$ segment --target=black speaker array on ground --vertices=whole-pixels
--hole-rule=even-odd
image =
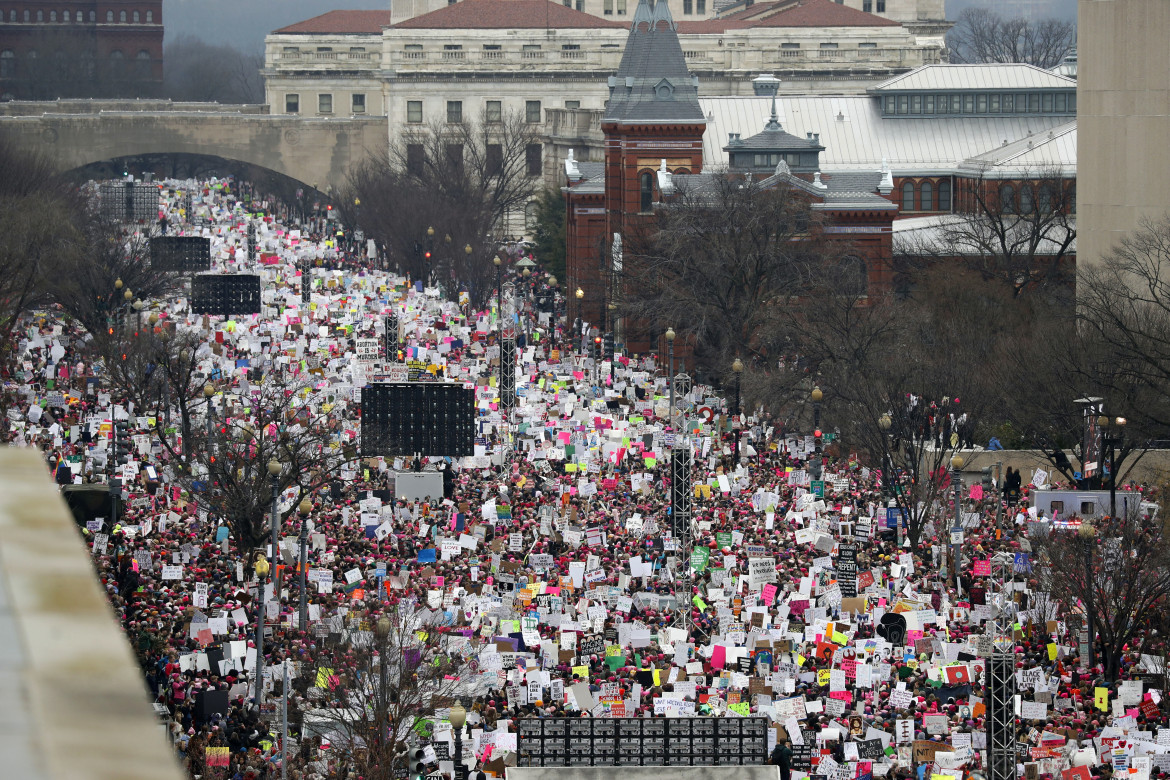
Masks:
[[[361,455],[365,457],[421,454],[425,456],[469,456],[474,454],[475,410],[475,390],[454,383],[372,383],[361,390]]]
[[[586,718],[566,719],[556,718],[518,720],[518,765],[522,767],[618,766],[705,766],[762,765],[767,763],[767,718],[722,718],[696,717],[692,718]]]
[[[204,272],[211,270],[210,238],[198,236],[159,236],[150,239],[150,248],[151,266],[156,270],[189,274]]]
[[[204,274],[193,277],[192,285],[191,306],[193,313],[223,316],[229,316],[237,314],[258,314],[261,310],[261,281],[259,275],[241,274]]]

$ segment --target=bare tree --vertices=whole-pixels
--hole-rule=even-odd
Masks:
[[[1112,395],[1119,398],[1134,395],[1143,401],[1130,411],[1135,419],[1164,430],[1170,422],[1170,263],[1170,215],[1158,221],[1144,220],[1137,232],[1128,237],[1099,263],[1082,267],[1077,287],[1077,306],[1080,327],[1087,337],[1100,340],[1111,373],[1105,378]]]
[[[961,13],[956,24],[947,35],[947,42],[951,52],[951,61],[959,63],[1024,63],[1047,69],[1055,67],[1074,45],[1076,40],[1076,22],[1055,19],[1029,20],[1021,17],[1006,19],[988,8],[968,8]]]
[[[314,732],[329,739],[339,764],[358,776],[378,780],[392,780],[402,775],[407,765],[408,743],[415,741],[418,722],[450,707],[467,688],[468,661],[475,655],[470,640],[452,632],[427,609],[416,610],[412,602],[401,601],[381,615],[357,615],[344,639],[349,644],[348,653],[326,648],[307,668],[307,695],[314,708],[307,711],[302,732]],[[469,737],[463,743],[470,747]]]
[[[781,181],[763,183],[728,174],[678,181],[678,193],[656,211],[653,219],[624,234],[621,266],[613,269],[613,288],[623,291],[616,302],[622,315],[662,330],[672,327],[689,338],[699,371],[722,376],[737,355],[749,362],[768,365],[782,356],[773,350],[777,312],[801,294],[822,271],[832,273],[832,278],[852,287],[865,286],[857,265],[836,265],[844,247],[825,239],[820,222],[803,192]]]
[[[1059,299],[1069,299],[1075,276],[1072,260],[1075,250],[1075,182],[1055,169],[1024,174],[1017,180],[1000,182],[984,179],[971,181],[958,196],[956,214],[938,218],[937,225],[900,240],[894,247],[895,254],[911,262],[936,260],[959,261],[979,272],[984,281],[1004,283],[1017,297],[1035,291]]]
[[[210,44],[199,38],[184,35],[167,44],[165,52],[166,68],[163,87],[165,96],[177,101],[219,102],[227,104],[263,102],[264,88],[260,71],[263,65],[263,57],[260,53],[247,54],[229,46]]]
[[[1160,524],[1143,522],[1138,512],[1131,512],[1130,517],[1107,519],[1087,536],[1056,530],[1044,535],[1032,534],[1031,541],[1038,551],[1042,574],[1048,579],[1052,595],[1063,602],[1067,609],[1079,607],[1092,617],[1090,631],[1103,655],[1102,662],[1107,680],[1117,680],[1125,647],[1135,642],[1146,627],[1150,615],[1165,611],[1165,601],[1170,594],[1170,552]]]
[[[346,461],[356,459],[356,450],[342,442],[340,422],[334,413],[345,402],[297,381],[287,381],[277,374],[249,386],[247,394],[218,396],[222,405],[218,411],[211,399],[204,399],[203,425],[183,423],[185,427],[171,432],[159,430],[159,439],[171,462],[177,481],[191,491],[197,503],[226,520],[240,549],[248,550],[263,544],[269,532],[273,482],[267,465],[274,460],[283,466],[275,481],[278,492],[296,486],[298,501],[329,480]],[[177,366],[179,377],[184,375],[182,362]]]
[[[498,117],[482,115],[479,119],[412,127],[394,141],[385,155],[371,159],[353,175],[340,201],[342,216],[385,246],[392,266],[413,278],[467,290],[474,304],[481,305],[494,288],[495,270],[492,261],[496,243],[541,187],[541,143],[537,125],[528,123],[523,115],[510,112]]]

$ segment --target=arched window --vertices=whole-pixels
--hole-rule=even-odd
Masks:
[[[89,14],[89,21],[92,23],[96,22],[96,11],[90,9]]]
[[[27,8],[23,12],[23,22],[28,23],[30,20],[30,12]]]
[[[1055,201],[1054,192],[1050,184],[1044,183],[1039,187],[1037,199],[1039,212],[1046,215],[1051,213],[1057,205]]]
[[[124,10],[119,12],[119,23],[127,23],[127,14]]]
[[[112,10],[107,10],[106,15],[106,22],[111,24],[114,20],[114,15]]]
[[[938,193],[939,197],[938,210],[948,212],[951,210],[951,184],[949,180],[944,180],[939,183],[939,189]]]
[[[114,50],[109,54],[110,66],[110,73],[113,78],[122,78],[124,74],[125,58],[123,53],[119,50]]]
[[[925,211],[934,211],[933,186],[931,182],[923,182],[920,186],[920,210]]]
[[[57,13],[55,10],[51,11],[50,12],[50,22],[55,23],[58,21]]]
[[[1034,206],[1034,195],[1032,187],[1028,184],[1021,185],[1019,196],[1020,213],[1025,214],[1032,214]]]
[[[1000,187],[999,193],[1000,207],[1001,212],[1010,214],[1016,212],[1015,192],[1010,184],[1005,184]]]
[[[653,193],[653,173],[646,171],[640,175],[640,212],[646,213],[652,211]]]
[[[153,11],[149,9],[146,13],[146,23],[153,23]]]
[[[132,16],[132,20],[134,24],[140,23],[140,11],[134,10]]]
[[[905,182],[902,189],[902,211],[915,211],[915,188],[913,182]]]
[[[839,295],[862,296],[867,295],[868,285],[867,267],[863,259],[857,256],[850,255],[841,259],[839,263],[838,286]]]
[[[14,24],[17,20],[17,13],[15,9],[9,10],[9,22]]]
[[[135,64],[135,77],[140,80],[145,79],[149,79],[151,75],[152,58],[150,52],[146,50],[142,50],[136,55]]]
[[[62,12],[62,19],[64,23],[69,23],[71,19],[71,12],[67,10]],[[80,11],[77,13],[79,14],[78,21],[80,21]]]
[[[44,14],[43,10],[37,10],[36,17],[36,22],[44,22]]]
[[[0,51],[0,78],[11,78],[15,76],[15,53],[11,50]]]

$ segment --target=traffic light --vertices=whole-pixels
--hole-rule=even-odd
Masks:
[[[602,349],[604,359],[612,361],[615,355],[615,346],[614,335],[612,332],[608,332],[603,335]]]
[[[601,344],[602,340],[601,336],[595,336],[593,340],[592,351],[592,357],[596,360],[600,359],[601,349]]]
[[[982,469],[982,476],[981,480],[985,497],[989,494],[992,489],[992,468],[989,466]]]
[[[425,762],[424,757],[425,753],[422,748],[415,748],[410,752],[409,767],[412,780],[421,780],[425,774]]]
[[[130,462],[131,457],[130,444],[127,423],[122,421],[115,421],[113,425],[114,451],[116,467],[124,465]]]

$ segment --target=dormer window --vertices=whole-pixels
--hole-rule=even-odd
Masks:
[[[655,95],[657,100],[672,100],[674,88],[670,82],[666,79],[662,79],[655,85]]]

